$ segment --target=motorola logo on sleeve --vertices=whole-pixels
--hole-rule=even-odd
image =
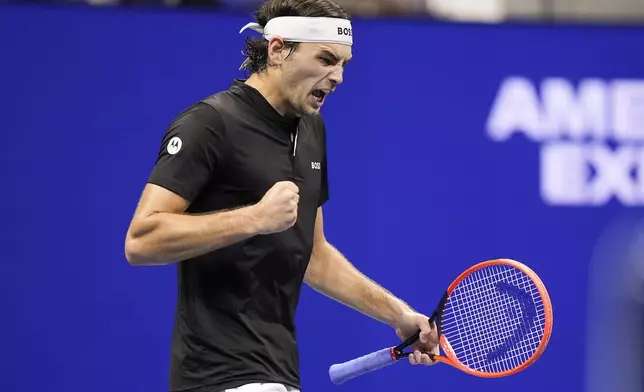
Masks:
[[[540,145],[540,184],[541,197],[546,204],[561,206],[602,206],[614,200],[625,206],[644,206],[644,80],[607,80],[591,78],[585,79],[576,84],[564,78],[548,78],[538,82],[522,77],[507,77],[501,84],[490,111],[486,126],[488,135],[494,142],[507,142],[513,137],[520,135]]]
[[[169,142],[167,146],[167,151],[170,155],[174,155],[178,153],[181,149],[182,145],[182,140],[178,137],[173,137]]]

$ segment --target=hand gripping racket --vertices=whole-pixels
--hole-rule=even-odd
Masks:
[[[448,288],[429,320],[430,324],[435,323],[439,337],[439,345],[445,355],[430,355],[430,359],[450,365],[470,375],[488,378],[504,377],[520,372],[536,361],[544,351],[550,339],[553,321],[552,307],[547,290],[537,274],[521,263],[508,259],[497,259],[483,262],[473,266],[459,275]],[[398,345],[377,351],[344,363],[332,365],[328,372],[333,383],[341,384],[353,378],[381,369],[409,356],[411,352],[402,351],[419,340],[419,331]]]

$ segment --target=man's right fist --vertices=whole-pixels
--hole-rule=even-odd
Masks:
[[[258,220],[258,234],[270,234],[283,231],[293,226],[297,220],[299,197],[299,188],[292,182],[285,181],[276,183],[272,188],[267,191],[260,202],[256,204],[256,216]]]

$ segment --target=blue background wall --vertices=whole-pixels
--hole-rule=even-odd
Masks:
[[[565,77],[573,84],[584,78],[644,78],[644,29],[504,25],[498,26],[355,20],[356,47],[343,84],[322,109],[328,124],[331,200],[325,210],[328,236],[361,270],[420,310],[429,314],[446,285],[464,268],[483,260],[507,256],[527,263],[542,276],[554,301],[555,326],[550,346],[539,362],[521,374],[502,380],[478,380],[446,366],[423,368],[402,363],[339,387],[328,382],[328,365],[395,343],[394,331],[305,288],[298,317],[305,391],[379,391],[440,388],[446,390],[542,391],[545,381],[551,390],[583,391],[586,355],[607,350],[602,341],[587,346],[588,273],[595,242],[608,225],[620,216],[639,213],[614,201],[599,207],[549,206],[541,199],[539,185],[540,145],[518,135],[503,144],[490,140],[485,125],[501,83],[507,76],[520,75],[538,86],[545,77]],[[2,242],[0,391],[166,391],[175,293],[175,267],[133,268],[126,263],[123,250],[124,235],[136,202],[155,159],[164,129],[178,112],[196,100],[229,86],[240,64],[243,38],[236,33],[250,18],[228,15],[99,9],[57,9],[2,7],[0,11],[0,93],[3,229]]]

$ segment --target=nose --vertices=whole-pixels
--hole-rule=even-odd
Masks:
[[[343,81],[343,74],[344,68],[339,66],[335,68],[332,72],[329,77],[330,81],[333,83],[334,87],[337,85],[341,84]]]

